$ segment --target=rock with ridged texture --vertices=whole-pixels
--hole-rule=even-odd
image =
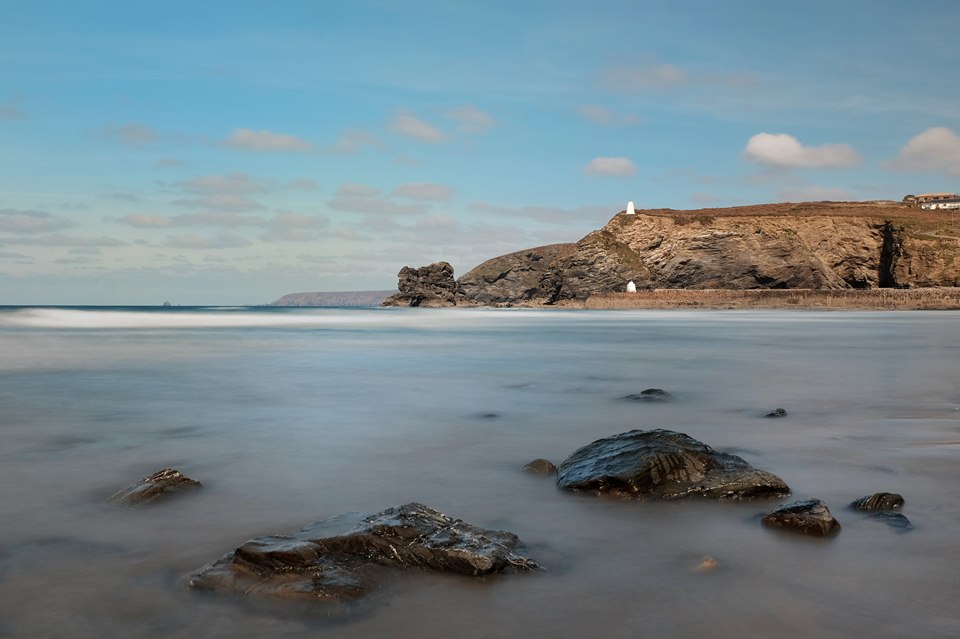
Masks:
[[[878,512],[887,512],[901,509],[904,504],[904,500],[901,494],[883,492],[879,492],[872,495],[865,496],[852,502],[849,506],[855,510]]]
[[[483,529],[450,517],[420,503],[408,503],[369,516],[345,515],[314,523],[292,536],[268,536],[251,539],[189,577],[188,585],[193,588],[239,594],[313,600],[347,604],[374,591],[398,569],[414,569],[477,576],[499,573],[532,571],[540,568],[535,561],[520,553],[523,547],[517,536],[508,532]]]
[[[787,416],[787,411],[783,408],[777,408],[767,413],[764,417],[769,418],[782,418]]]
[[[791,491],[784,481],[771,473],[756,469],[736,455],[720,452],[685,434],[660,429],[648,431],[634,430],[598,440],[578,449],[558,466],[557,485],[564,489],[640,499],[657,499],[672,500],[697,497],[725,500],[776,498],[788,495]]]
[[[767,526],[813,536],[826,536],[837,532],[841,527],[838,521],[833,517],[825,503],[818,499],[810,499],[795,502],[780,507],[763,518],[762,523]]]
[[[416,268],[406,266],[402,268],[398,275],[398,293],[381,302],[383,306],[425,307],[441,307],[456,306],[459,293],[459,287],[453,277],[454,271],[452,266],[446,262],[438,262],[427,266]]]
[[[153,502],[161,498],[177,493],[198,488],[202,485],[199,481],[187,477],[175,469],[171,468],[165,468],[116,493],[110,497],[108,501],[127,506],[138,505]]]

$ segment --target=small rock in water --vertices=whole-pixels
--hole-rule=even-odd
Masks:
[[[111,496],[108,501],[130,506],[152,502],[167,495],[191,489],[198,488],[203,484],[184,475],[175,469],[171,468],[165,468],[120,491]]]
[[[898,510],[904,506],[904,500],[902,495],[894,493],[880,492],[866,496],[852,502],[849,506],[855,510],[878,512],[886,512]]]
[[[839,523],[832,515],[824,502],[818,499],[799,501],[781,507],[762,518],[762,523],[769,526],[815,536],[825,536],[838,531],[841,527]]]
[[[450,517],[420,503],[409,503],[367,516],[340,516],[309,525],[294,536],[268,536],[251,539],[189,577],[187,584],[192,588],[250,595],[323,601],[333,605],[339,615],[339,606],[348,604],[375,590],[399,569],[427,570],[473,576],[538,570],[539,564],[519,552],[523,547],[518,537],[510,532],[483,529]]]
[[[874,512],[869,519],[887,524],[889,526],[904,532],[913,528],[912,524],[908,518],[902,514],[890,512]]]
[[[787,416],[787,411],[783,408],[777,408],[765,415],[766,418],[781,418]]]
[[[719,562],[714,558],[706,555],[698,565],[696,569],[700,572],[707,572],[712,571],[716,569],[720,566]]]
[[[669,401],[673,396],[668,392],[662,389],[656,388],[649,388],[638,393],[625,396],[624,399],[636,401],[657,402]]]
[[[521,468],[523,471],[541,475],[552,475],[556,473],[557,468],[553,463],[545,459],[539,458],[529,462]]]
[[[557,485],[564,489],[640,499],[659,499],[708,498],[725,500],[760,499],[790,495],[790,488],[778,477],[765,471],[753,468],[744,459],[732,454],[720,452],[685,434],[659,429],[648,431],[635,430],[594,441],[571,454],[558,468]]]

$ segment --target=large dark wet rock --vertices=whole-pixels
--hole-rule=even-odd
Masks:
[[[783,480],[770,473],[756,469],[738,456],[717,451],[699,441],[681,433],[660,429],[648,431],[635,430],[598,440],[577,450],[559,465],[557,481],[558,486],[568,490],[585,491],[644,499],[664,499],[669,500],[696,497],[719,499],[754,499],[788,496],[791,491]]]
[[[852,509],[856,510],[876,512],[887,512],[901,509],[905,503],[902,495],[893,493],[882,492],[878,492],[853,501],[850,505]]]
[[[202,485],[199,481],[187,477],[175,469],[171,468],[165,468],[112,495],[108,501],[128,506],[149,503],[161,498],[177,493],[198,488]]]
[[[777,408],[765,414],[765,418],[782,418],[787,416],[787,411],[783,408]]]
[[[517,536],[508,532],[483,529],[450,517],[419,503],[409,503],[368,516],[346,515],[314,523],[292,536],[266,536],[252,539],[190,576],[187,584],[193,588],[251,595],[317,600],[338,603],[349,603],[375,590],[400,569],[417,569],[477,576],[498,573],[531,571],[540,568],[534,560],[520,553],[522,545]]]
[[[763,518],[762,523],[768,526],[814,536],[825,536],[838,531],[841,527],[839,523],[832,515],[824,502],[818,499],[810,499],[795,502],[780,507]]]

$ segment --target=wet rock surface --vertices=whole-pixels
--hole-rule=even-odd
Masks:
[[[545,459],[539,458],[529,462],[522,467],[522,471],[540,475],[552,475],[557,472],[557,468],[555,464]]]
[[[765,414],[765,418],[782,418],[787,416],[787,411],[783,408],[777,408]]]
[[[313,600],[345,604],[358,599],[376,590],[400,569],[417,569],[476,576],[498,573],[532,571],[540,568],[535,561],[520,553],[522,545],[517,536],[508,532],[483,529],[450,517],[419,503],[408,503],[369,516],[345,515],[313,523],[292,536],[267,536],[251,539],[189,577],[188,584],[192,588],[237,594]]]
[[[838,532],[841,526],[838,521],[833,517],[825,503],[817,498],[795,502],[780,507],[763,518],[762,523],[768,526],[808,535],[817,536],[825,536]]]
[[[662,389],[656,388],[649,388],[635,394],[626,395],[623,399],[634,401],[653,402],[663,402],[671,400],[673,397],[670,393]]]
[[[849,506],[855,510],[875,512],[887,512],[901,509],[904,504],[904,500],[901,494],[883,492],[879,492],[872,495],[865,496],[852,502]]]
[[[110,497],[108,501],[128,506],[150,503],[162,498],[173,494],[191,490],[201,487],[201,483],[184,475],[175,469],[171,468],[165,468],[116,493]]]
[[[453,268],[448,262],[438,262],[421,268],[403,267],[398,275],[398,293],[388,298],[381,303],[385,306],[428,307],[442,307],[455,306],[460,289],[453,276],[454,272]]]
[[[756,469],[736,455],[720,452],[685,434],[660,429],[648,431],[634,430],[598,440],[578,449],[558,466],[557,484],[560,488],[641,499],[659,499],[670,500],[699,497],[717,499],[756,499],[782,497],[790,494],[790,489],[782,479],[768,472]]]

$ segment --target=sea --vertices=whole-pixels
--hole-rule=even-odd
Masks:
[[[662,637],[892,638],[960,636],[960,312],[686,311],[215,307],[2,307],[0,311],[0,638],[413,637]],[[274,602],[191,590],[184,581],[191,573],[256,535],[292,534],[310,522],[347,512],[373,513],[414,500],[479,526],[515,532],[544,569],[536,573],[477,578],[426,573],[402,574],[353,612],[332,618],[314,604]],[[538,457],[558,462],[595,439],[634,429],[678,430],[783,478],[793,488],[791,498],[759,502],[634,502],[559,491],[551,478],[521,472],[523,464]],[[823,499],[843,528],[830,538],[812,538],[763,527],[759,519],[782,503],[809,498]],[[106,501],[113,493],[166,466],[203,482],[203,489],[143,507],[125,508]],[[912,529],[896,528],[849,509],[850,501],[880,491],[901,493]],[[667,390],[673,401],[652,404],[623,399],[650,387]],[[777,407],[787,410],[784,418],[763,417]]]

